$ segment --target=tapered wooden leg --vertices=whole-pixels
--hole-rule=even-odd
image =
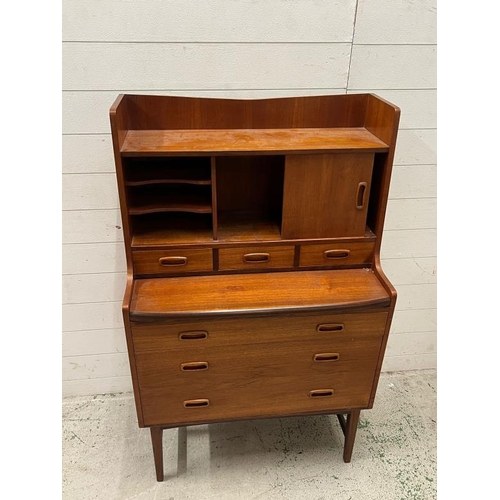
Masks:
[[[157,481],[162,482],[164,478],[163,459],[163,441],[162,443],[163,429],[160,427],[151,427],[150,430],[155,464]]]
[[[348,415],[346,424],[345,435],[345,441],[343,458],[345,463],[350,463],[355,439],[358,423],[360,414],[360,410],[352,410]]]

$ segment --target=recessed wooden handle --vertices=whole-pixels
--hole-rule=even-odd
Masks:
[[[267,262],[271,259],[269,253],[248,253],[243,256],[243,258],[244,262],[249,263],[258,263]]]
[[[209,399],[195,399],[191,400],[187,400],[183,403],[185,408],[193,408],[208,407],[209,405]]]
[[[359,211],[360,210],[364,208],[366,191],[367,191],[367,182],[359,182],[356,197],[356,207]]]
[[[183,363],[179,366],[181,366],[181,370],[186,371],[194,371],[205,370],[209,368],[208,362],[186,362],[188,363]]]
[[[327,259],[341,259],[349,257],[350,251],[349,249],[333,249],[331,250],[326,250],[324,253],[324,257]]]
[[[182,340],[198,340],[205,339],[208,337],[208,333],[209,332],[200,330],[201,331],[191,331],[183,332],[179,333],[179,339]]]
[[[344,330],[344,324],[321,324],[317,325],[316,330],[319,332],[339,332]]]
[[[317,353],[319,354],[315,354],[313,358],[315,362],[325,362],[338,361],[339,359],[339,353]]]
[[[334,392],[333,389],[320,389],[316,390],[310,391],[309,396],[313,398],[324,397],[329,397],[333,396]]]
[[[169,257],[163,257],[159,259],[159,264],[162,266],[168,267],[183,266],[187,264],[188,262],[188,258],[184,256],[171,256]]]

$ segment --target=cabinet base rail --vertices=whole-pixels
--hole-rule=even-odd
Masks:
[[[349,463],[351,460],[360,414],[360,410],[353,410],[344,414],[337,414],[340,426],[345,437],[344,446],[343,459],[345,463]],[[177,426],[152,426],[150,430],[157,481],[161,483],[164,479],[163,450],[163,429],[175,428]]]

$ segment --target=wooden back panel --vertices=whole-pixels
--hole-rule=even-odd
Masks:
[[[217,203],[219,212],[232,212],[266,214],[270,214],[275,217],[281,215],[284,168],[284,156],[240,156],[236,157],[216,157],[217,183]]]
[[[241,100],[206,98],[139,95],[126,95],[129,119],[128,128],[136,130],[204,129],[287,128],[303,127],[307,128],[352,127],[362,127],[364,123],[367,95],[352,95],[322,96],[299,97],[253,100]]]

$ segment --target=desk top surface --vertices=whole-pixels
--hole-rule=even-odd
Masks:
[[[138,320],[142,317],[166,317],[201,315],[224,315],[258,313],[279,313],[330,310],[375,306],[388,307],[390,303],[390,296],[371,269],[350,269],[347,270],[309,271],[200,276],[171,278],[138,279],[134,284],[130,309],[131,320]]]

